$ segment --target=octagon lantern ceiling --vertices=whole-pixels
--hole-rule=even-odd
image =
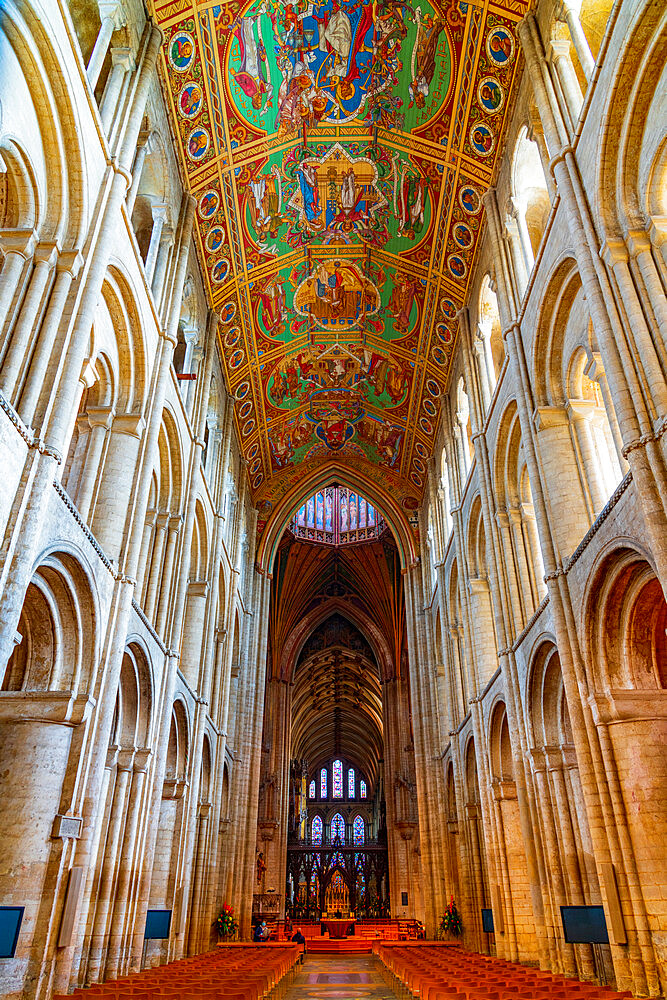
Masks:
[[[321,0],[231,2],[217,5],[203,0],[153,2],[154,16],[164,32],[162,70],[186,183],[196,199],[196,239],[211,302],[221,317],[220,338],[228,389],[234,398],[236,426],[261,521],[288,492],[296,495],[301,477],[334,460],[345,463],[394,497],[408,513],[420,504],[452,357],[458,310],[465,302],[482,220],[482,197],[493,177],[517,69],[516,25],[528,5],[455,2],[451,0]]]

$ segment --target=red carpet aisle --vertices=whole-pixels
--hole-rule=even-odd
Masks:
[[[384,983],[380,961],[372,956],[360,956],[308,955],[301,970],[290,989],[286,993],[284,1000],[352,1000],[363,999],[374,1000],[397,1000],[396,994]]]

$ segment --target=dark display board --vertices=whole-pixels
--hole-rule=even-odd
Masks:
[[[144,939],[165,939],[169,937],[172,912],[171,910],[147,910]]]
[[[11,958],[14,956],[19,934],[24,911],[24,907],[19,906],[15,907],[4,906],[0,906],[0,958]]]
[[[491,908],[481,908],[482,922],[482,928],[484,933],[494,933],[493,913]]]
[[[571,944],[582,943],[601,944],[609,941],[603,906],[561,906],[561,915],[564,931],[565,941]]]

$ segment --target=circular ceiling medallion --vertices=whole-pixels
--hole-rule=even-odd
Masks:
[[[195,81],[191,81],[183,87],[178,96],[177,105],[179,113],[182,117],[190,120],[195,118],[201,110],[203,99],[203,93],[200,86]]]
[[[224,258],[215,263],[211,270],[211,278],[214,284],[221,284],[226,280],[229,270],[229,262]]]
[[[219,204],[219,194],[214,190],[209,188],[201,197],[198,206],[198,210],[199,214],[202,219],[209,219],[214,215],[218,208]]]
[[[225,238],[225,230],[220,226],[213,226],[207,235],[205,243],[206,248],[209,252],[214,253],[218,251],[224,242]],[[230,320],[222,318],[224,322],[228,322]],[[234,305],[230,303],[229,305]]]
[[[206,154],[210,145],[210,135],[206,129],[198,127],[191,132],[187,140],[187,152],[190,159],[194,162],[200,162]]]
[[[499,66],[504,67],[510,63],[514,55],[514,40],[510,32],[504,26],[499,26],[490,31],[486,40],[486,49],[487,55],[492,62]]]
[[[471,127],[469,135],[471,144],[480,157],[487,157],[492,153],[495,145],[495,138],[493,132],[484,122],[475,124]]]
[[[235,397],[237,401],[243,400],[248,393],[250,388],[250,383],[247,381],[243,381],[237,388],[235,393]]]
[[[234,317],[236,313],[236,306],[234,302],[229,302],[222,306],[220,313],[220,318],[223,323],[230,323]]]
[[[478,102],[481,108],[489,115],[497,114],[501,110],[504,103],[504,91],[497,80],[493,77],[485,77],[480,81],[477,92]]]
[[[458,254],[450,254],[447,259],[447,263],[451,274],[456,278],[460,279],[465,278],[467,271],[467,267],[463,258]]]
[[[459,202],[464,211],[472,215],[477,215],[481,208],[481,199],[477,189],[469,185],[464,185],[459,192]]]
[[[177,72],[181,73],[187,71],[190,67],[193,61],[195,53],[195,47],[194,40],[191,34],[185,31],[179,31],[173,37],[169,45],[168,54],[169,65]]]

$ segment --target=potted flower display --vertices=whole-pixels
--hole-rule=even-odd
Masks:
[[[216,925],[219,937],[225,939],[230,939],[236,935],[239,926],[237,921],[234,916],[234,911],[231,905],[224,903],[221,911],[216,919]]]

